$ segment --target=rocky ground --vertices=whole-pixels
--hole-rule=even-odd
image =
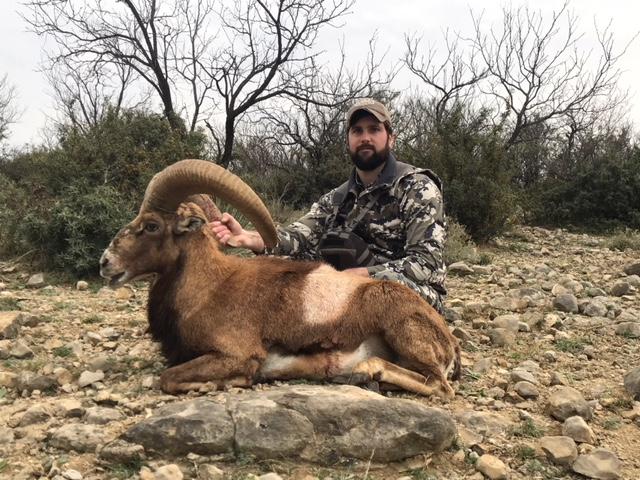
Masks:
[[[637,251],[608,250],[605,238],[539,229],[523,229],[500,240],[481,256],[484,265],[453,264],[448,282],[447,319],[463,347],[464,372],[455,400],[447,404],[402,393],[379,394],[348,386],[318,386],[296,381],[295,385],[261,385],[252,390],[200,393],[174,397],[163,394],[156,384],[164,363],[146,333],[144,284],[113,291],[93,283],[80,282],[77,286],[51,285],[47,275],[40,279],[24,267],[5,262],[0,271],[0,478],[109,479],[249,478],[276,479],[431,479],[640,478],[640,401],[640,359],[640,264]]]

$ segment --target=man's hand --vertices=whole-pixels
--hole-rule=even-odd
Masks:
[[[219,221],[214,221],[210,223],[211,230],[215,235],[219,242],[224,246],[241,247],[249,249],[257,253],[264,251],[265,245],[263,240],[259,233],[255,231],[250,231],[243,229],[239,222],[231,215],[227,213],[224,213]]]
[[[369,277],[369,273],[367,268],[365,267],[354,267],[356,268],[351,268],[343,270],[345,272],[355,275]]]

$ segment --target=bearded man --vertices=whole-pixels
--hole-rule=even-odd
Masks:
[[[353,274],[401,282],[416,291],[439,312],[443,313],[445,269],[443,255],[446,229],[441,180],[428,169],[420,169],[398,161],[392,152],[395,141],[390,113],[382,103],[372,99],[364,99],[355,103],[348,111],[346,117],[348,152],[354,165],[350,178],[343,184],[321,197],[302,218],[286,227],[278,227],[278,243],[274,249],[266,249],[263,240],[257,232],[245,230],[230,214],[224,213],[220,221],[213,222],[212,229],[221,243],[250,249],[255,252],[289,256],[295,259],[320,260]]]

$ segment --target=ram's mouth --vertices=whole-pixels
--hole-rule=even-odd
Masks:
[[[121,285],[125,282],[126,278],[126,272],[121,272],[110,277],[109,280],[109,286],[112,287],[116,287]]]

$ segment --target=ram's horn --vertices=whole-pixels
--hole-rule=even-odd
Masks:
[[[188,159],[174,163],[154,176],[147,187],[143,201],[140,209],[140,213],[151,210],[155,210],[175,212],[179,204],[191,195],[204,193],[213,195],[227,202],[235,207],[251,221],[256,229],[261,235],[267,247],[274,247],[278,241],[274,223],[265,205],[256,193],[243,181],[238,177],[222,167],[204,160]]]
[[[194,203],[200,207],[203,211],[206,217],[209,222],[216,220],[220,220],[222,216],[222,213],[217,206],[213,200],[210,195],[204,194],[196,194],[190,196],[185,199],[185,202],[190,202]]]

